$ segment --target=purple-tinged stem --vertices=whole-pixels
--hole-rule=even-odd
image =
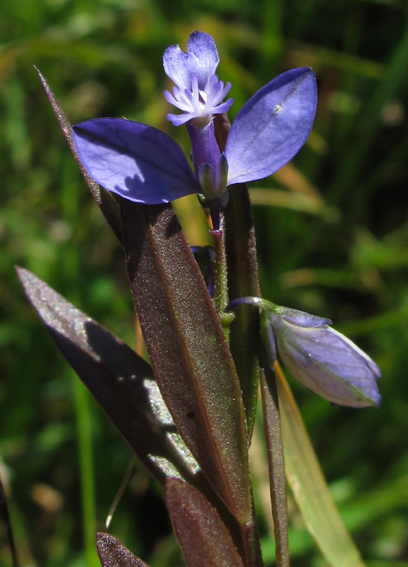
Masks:
[[[245,554],[245,564],[249,567],[264,567],[264,564],[260,544],[259,534],[256,523],[255,509],[253,503],[253,498],[252,501],[252,521],[246,525],[241,527],[241,532]]]

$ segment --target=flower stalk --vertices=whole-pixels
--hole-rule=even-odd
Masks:
[[[221,212],[220,219],[219,228],[210,230],[210,234],[214,241],[215,258],[213,263],[214,285],[214,290],[213,303],[228,343],[229,342],[230,326],[234,318],[234,314],[226,312],[226,308],[228,304],[228,285],[227,262],[225,243],[225,215]]]

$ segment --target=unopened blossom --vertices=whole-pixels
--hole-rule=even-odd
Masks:
[[[239,299],[230,304],[229,309],[238,304],[248,304],[261,307],[261,333],[262,341],[271,369],[275,362],[277,353],[285,366],[296,379],[322,397],[336,404],[354,407],[378,406],[381,398],[376,381],[381,376],[379,368],[372,359],[346,337],[330,327],[330,320],[293,309],[278,306],[268,301],[253,297]]]
[[[74,140],[81,160],[88,173],[105,188],[131,201],[148,204],[160,204],[194,193],[203,194],[207,200],[219,202],[226,194],[227,187],[233,184],[258,180],[272,174],[289,161],[304,144],[312,128],[317,104],[317,93],[314,72],[309,68],[300,68],[285,72],[260,89],[242,108],[232,125],[226,144],[225,152],[221,153],[214,136],[213,115],[227,111],[233,102],[231,98],[224,101],[230,90],[230,84],[224,85],[215,74],[219,60],[214,40],[207,34],[197,31],[189,37],[187,54],[176,45],[170,46],[165,52],[163,60],[164,70],[175,85],[172,92],[166,91],[165,98],[179,110],[182,114],[169,114],[168,119],[175,125],[186,124],[192,141],[193,172],[184,154],[175,141],[161,131],[140,123],[116,118],[95,119],[73,126]]]

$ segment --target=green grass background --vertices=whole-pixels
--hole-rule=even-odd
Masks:
[[[72,123],[99,116],[123,116],[153,125],[174,136],[188,154],[187,132],[172,128],[165,117],[169,109],[161,93],[170,86],[161,64],[164,48],[176,42],[185,48],[188,35],[197,28],[213,35],[220,53],[219,78],[233,83],[231,119],[257,89],[282,71],[298,66],[313,66],[320,90],[318,112],[312,136],[288,169],[252,187],[263,296],[275,302],[329,317],[379,363],[383,376],[379,384],[383,399],[379,409],[356,410],[332,406],[290,380],[324,471],[343,518],[369,567],[408,566],[408,116],[408,3],[401,0],[3,0],[0,9],[0,464],[7,488],[22,565],[78,567],[98,565],[93,542],[95,529],[101,529],[129,461],[129,450],[62,359],[24,297],[13,268],[17,264],[27,268],[134,347],[134,317],[122,252],[94,203],[65,142],[33,66],[40,68]],[[153,567],[182,565],[159,491],[138,464],[115,514],[109,530]],[[323,567],[327,565],[307,533],[295,505],[290,498],[291,540],[294,567]],[[258,452],[254,452],[254,472],[265,556],[273,565],[269,519],[265,511],[265,464]],[[175,205],[191,244],[208,242],[200,211],[193,197]],[[0,524],[0,566],[11,565],[4,527]]]

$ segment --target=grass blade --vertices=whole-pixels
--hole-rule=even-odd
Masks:
[[[306,525],[326,559],[332,567],[364,567],[361,557],[344,525],[327,486],[295,401],[279,365],[275,364],[275,371],[279,398],[286,472],[289,483]]]

